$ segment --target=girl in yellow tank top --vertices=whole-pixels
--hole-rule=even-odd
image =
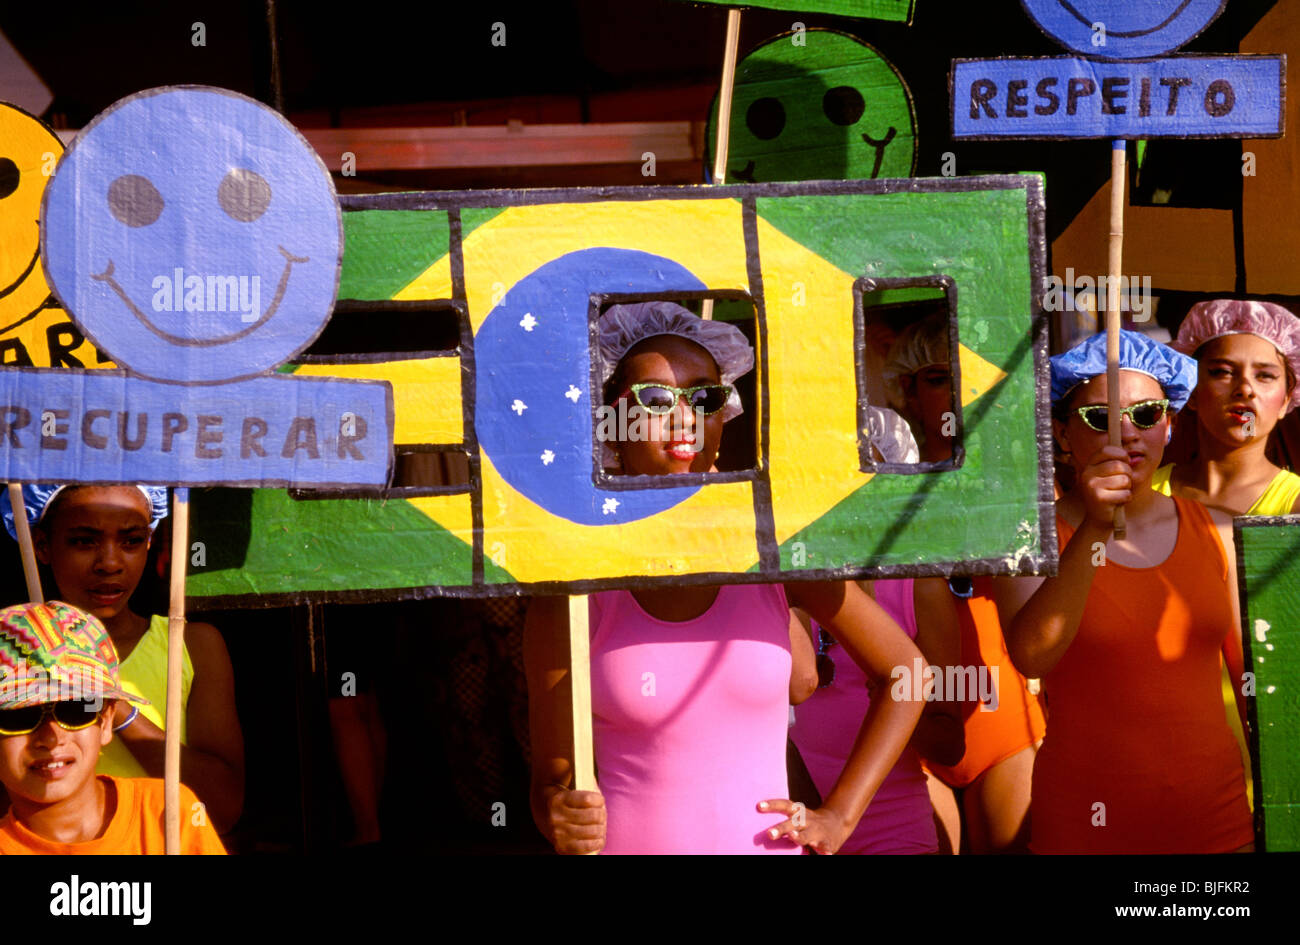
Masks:
[[[1288,470],[1280,470],[1256,501],[1243,514],[1252,516],[1261,515],[1266,516],[1291,514],[1300,502],[1300,477]],[[1158,470],[1152,481],[1152,487],[1163,494],[1172,496],[1171,475],[1174,468],[1171,464]]]
[[[1197,454],[1190,463],[1161,467],[1152,478],[1152,487],[1163,494],[1195,500],[1233,515],[1280,515],[1300,511],[1300,476],[1276,466],[1264,456],[1268,437],[1281,418],[1300,403],[1300,320],[1282,306],[1267,302],[1222,299],[1198,303],[1188,312],[1171,347],[1198,359],[1198,383],[1184,416],[1195,419]],[[1236,704],[1235,688],[1225,666],[1221,680],[1226,715],[1247,768],[1251,762]],[[1248,778],[1247,793],[1253,808],[1253,785]]]
[[[139,714],[160,729],[164,727],[166,688],[167,654],[169,640],[168,617],[154,614],[150,620],[148,629],[128,655],[118,666],[122,688],[134,695],[139,695],[149,700],[149,705],[139,707]],[[150,777],[149,773],[120,738],[116,738],[101,750],[96,773],[122,777]],[[182,679],[181,740],[183,745],[188,744],[185,718],[194,671],[188,647],[185,648]]]
[[[1268,302],[1221,299],[1198,303],[1190,310],[1171,347],[1198,359],[1198,383],[1186,411],[1195,418],[1197,452],[1193,461],[1160,469],[1151,484],[1161,493],[1191,499],[1234,515],[1272,515],[1300,512],[1300,477],[1275,465],[1264,456],[1268,437],[1281,418],[1300,403],[1300,319],[1281,306]]]

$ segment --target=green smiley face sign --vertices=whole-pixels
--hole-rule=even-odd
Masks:
[[[910,93],[894,66],[872,47],[854,37],[831,30],[811,29],[774,37],[752,51],[737,65],[727,165],[727,183],[910,177],[914,171],[916,147],[915,116]],[[718,105],[715,96],[707,133],[709,168],[713,167]]]

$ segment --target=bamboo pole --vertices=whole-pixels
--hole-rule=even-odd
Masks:
[[[1121,428],[1119,374],[1120,328],[1120,287],[1124,227],[1126,142],[1122,139],[1115,139],[1112,145],[1111,190],[1106,317],[1109,441],[1112,446],[1121,446]],[[1116,508],[1113,519],[1115,540],[1126,539],[1125,511],[1122,506]]]
[[[719,108],[712,180],[715,185],[725,185],[728,154],[732,104],[734,95],[735,69],[738,53],[739,32],[741,11],[733,8],[728,11],[726,41],[719,99]],[[702,307],[702,318],[711,320],[713,313],[713,299],[704,299]]]
[[[597,791],[594,763],[590,677],[590,648],[588,599],[586,595],[569,596],[569,623],[570,671],[574,736],[574,791]]]
[[[188,561],[189,527],[188,488],[174,489],[172,515],[172,534],[170,578],[169,631],[166,696],[164,789],[165,795],[165,848],[168,855],[180,854],[180,809],[181,689],[184,649],[185,609],[185,581]]]
[[[33,543],[20,484],[8,483],[8,493],[14,520],[15,530],[18,540],[29,601],[33,603],[44,603],[44,598],[35,556]]]
[[[732,104],[734,95],[735,69],[738,53],[739,32],[741,11],[737,9],[729,9],[728,14],[727,30],[719,100],[719,109],[715,155],[712,178],[714,183],[720,185],[725,184],[728,154]]]
[[[586,595],[569,596],[569,636],[573,739],[573,791],[598,791],[595,775],[590,678],[590,645],[588,599]]]

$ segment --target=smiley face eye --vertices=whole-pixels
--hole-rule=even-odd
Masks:
[[[218,202],[226,214],[239,222],[251,222],[257,219],[266,211],[271,199],[271,188],[263,177],[255,172],[244,168],[237,168],[230,171],[222,180],[218,189]]]
[[[147,178],[137,175],[126,175],[116,178],[110,185],[107,197],[110,210],[116,219],[128,226],[137,228],[150,225],[158,219],[164,208],[164,201],[158,190]]]
[[[785,110],[779,100],[768,96],[757,100],[750,105],[746,114],[746,124],[755,137],[761,140],[770,140],[778,136],[782,131],[786,122]]]
[[[845,126],[856,124],[865,110],[865,103],[860,91],[850,86],[839,86],[826,91],[822,101],[823,110],[829,120],[836,125]]]
[[[0,199],[4,199],[16,191],[20,180],[20,175],[17,165],[10,159],[0,157]]]

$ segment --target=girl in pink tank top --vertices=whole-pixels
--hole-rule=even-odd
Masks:
[[[789,599],[831,628],[846,650],[887,685],[892,666],[910,664],[920,653],[885,612],[852,583],[691,587],[594,593],[590,599],[593,734],[598,791],[573,791],[568,690],[567,602],[560,598],[538,599],[530,606],[525,633],[533,754],[532,808],[538,827],[560,853],[799,853],[804,845],[826,854],[838,851],[902,750],[920,714],[921,703],[884,698],[820,809],[807,810],[789,800],[785,763],[791,668]],[[704,321],[673,302],[612,305],[601,318],[599,340],[609,405],[627,399],[648,416],[649,437],[604,444],[606,467],[632,476],[714,471],[724,423],[743,409],[731,383],[753,366],[753,353],[742,333],[724,322]]]
[[[771,840],[766,832],[784,819],[784,814],[758,812],[754,801],[787,795],[785,756],[788,693],[791,668],[788,605],[781,585],[721,586],[712,605],[696,619],[677,622],[660,620],[647,613],[627,590],[590,596],[593,729],[598,777],[609,816],[605,853],[799,853],[799,847],[785,839]],[[686,815],[696,822],[689,835],[680,828]]]
[[[921,764],[922,753],[950,762],[960,758],[965,747],[958,706],[941,692],[936,692],[913,736],[877,792],[850,839],[841,848],[840,852],[866,854],[919,854],[939,852],[934,813]],[[824,652],[834,672],[809,699],[798,706],[791,735],[820,793],[830,790],[853,746],[859,724],[872,703],[866,675],[816,623],[812,632],[830,643]],[[925,658],[937,667],[958,662],[960,643],[956,611],[941,579],[904,579],[874,581],[871,590],[876,600],[922,648]],[[925,637],[918,637],[918,599],[926,618]]]

